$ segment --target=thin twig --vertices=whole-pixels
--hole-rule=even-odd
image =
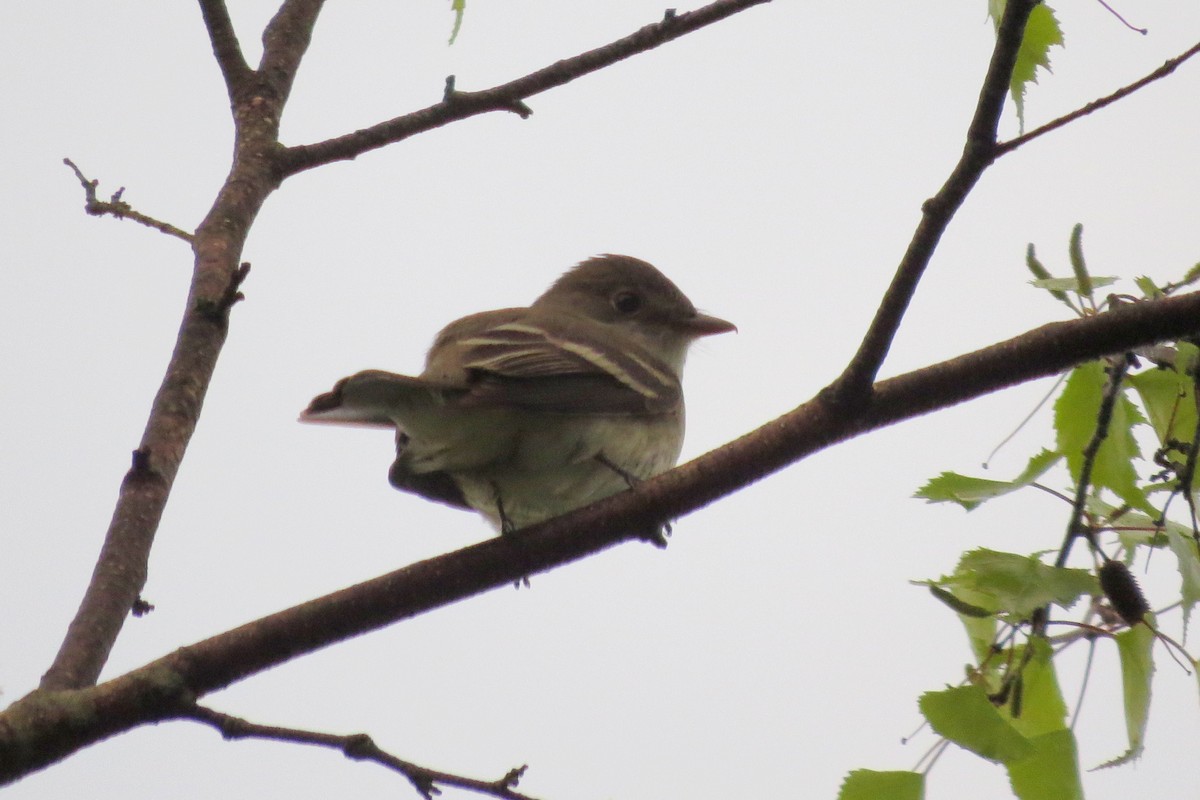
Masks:
[[[1135,26],[1129,22],[1113,7],[1103,0],[1098,0],[1099,3],[1127,28],[1135,32],[1145,35],[1148,33],[1148,29]]]
[[[535,798],[514,790],[528,767],[524,765],[513,769],[500,778],[492,781],[485,781],[427,768],[399,758],[379,748],[367,734],[338,735],[308,730],[259,724],[196,704],[180,716],[210,725],[216,729],[228,740],[248,738],[321,746],[341,751],[347,758],[373,762],[386,767],[404,776],[425,800],[433,800],[442,786],[459,788],[506,800],[535,800]]]
[[[1032,140],[1059,128],[1079,118],[1086,116],[1127,96],[1149,84],[1173,73],[1180,65],[1200,52],[1200,42],[1179,55],[1167,61],[1160,67],[1138,80],[1106,96],[1090,102],[1084,106],[1015,138],[998,144],[995,150],[995,156],[999,158]]]
[[[1080,471],[1070,517],[1064,539],[1055,562],[1056,567],[1065,567],[1073,542],[1081,535],[1091,540],[1093,535],[1082,523],[1086,508],[1086,502],[1091,486],[1091,478],[1096,458],[1103,443],[1107,438],[1114,410],[1124,378],[1130,366],[1130,360],[1126,355],[1115,359],[1108,369],[1109,377],[1103,393],[1093,434],[1083,451]]]
[[[1057,392],[1066,377],[1061,375],[1035,405],[1004,439],[993,448],[983,463],[983,467],[987,470],[991,461],[1001,449],[1011,441],[1031,422],[1034,417]]]
[[[1072,714],[1068,729],[1074,731],[1080,716],[1088,685],[1096,651],[1096,635],[1091,633],[1081,638],[1087,638],[1089,642],[1089,647],[1075,708]]]
[[[1129,355],[1123,355],[1108,367],[1109,379],[1105,387],[1092,436],[1082,454],[1082,461],[1071,513],[1064,538],[1054,565],[1060,568],[1065,566],[1073,543],[1081,535],[1086,537],[1091,545],[1095,547],[1094,531],[1082,525],[1094,464],[1100,448],[1107,436],[1113,413],[1123,380],[1131,362]],[[1031,620],[1032,635],[1045,636],[1051,607],[1047,605],[1035,610]]]
[[[644,52],[769,0],[717,0],[708,5],[682,14],[668,13],[659,21],[601,47],[556,62],[513,81],[480,91],[459,91],[449,78],[441,103],[338,137],[317,143],[286,148],[279,155],[279,172],[283,177],[334,161],[352,159],[367,152],[475,115],[497,111],[514,112],[524,117],[532,113],[524,101],[532,96],[562,85],[637,54]]]
[[[1049,494],[1067,503],[1071,503],[1072,499],[1059,491],[1035,481],[1029,485],[1033,487]]]
[[[1176,496],[1183,495],[1188,506],[1194,542],[1200,554],[1200,525],[1197,518],[1197,508],[1193,490],[1198,460],[1200,460],[1200,365],[1194,365],[1189,368],[1193,383],[1193,402],[1197,410],[1197,423],[1192,432],[1192,438],[1189,444],[1183,469],[1179,471],[1175,484],[1164,503],[1158,524],[1165,526],[1169,508]]]
[[[121,198],[124,191],[124,186],[117,190],[108,201],[101,201],[97,197],[98,180],[88,180],[74,162],[69,158],[64,158],[63,163],[72,169],[85,191],[85,210],[89,215],[98,216],[110,215],[120,219],[129,219],[192,244],[194,240],[193,235],[173,225],[163,222],[137,211]]]

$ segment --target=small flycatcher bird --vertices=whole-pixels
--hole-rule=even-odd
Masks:
[[[564,274],[530,306],[477,313],[452,322],[439,333],[417,378],[371,369],[338,381],[332,390],[315,398],[299,418],[305,422],[396,427],[397,457],[388,475],[392,486],[435,501],[479,512],[504,533],[547,519],[618,492],[676,465],[685,429],[681,376],[687,349],[699,337],[736,330],[728,321],[700,313],[675,285],[649,263],[624,255],[603,255],[586,260]]]

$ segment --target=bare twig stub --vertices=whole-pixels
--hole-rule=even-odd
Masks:
[[[120,219],[129,219],[190,243],[193,241],[193,235],[169,223],[163,222],[137,211],[128,203],[123,200],[124,186],[117,190],[108,201],[100,201],[97,196],[98,180],[88,180],[74,162],[68,158],[64,158],[63,163],[72,169],[85,191],[85,210],[89,215],[98,216],[110,215]]]
[[[427,768],[397,757],[378,747],[371,737],[365,734],[338,735],[309,730],[260,724],[198,705],[181,715],[216,728],[228,740],[251,738],[319,746],[339,750],[348,758],[379,764],[404,776],[422,797],[431,800],[440,793],[442,787],[453,787],[504,800],[536,800],[530,796],[517,791],[516,787],[527,769],[526,765],[512,769],[498,779],[487,781]]]

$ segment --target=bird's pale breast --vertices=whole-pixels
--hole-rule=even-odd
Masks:
[[[469,504],[485,515],[498,529],[502,523],[496,496],[502,499],[504,514],[515,529],[545,520],[629,488],[626,478],[603,462],[607,461],[635,479],[646,479],[673,467],[679,458],[683,435],[683,409],[677,414],[664,414],[650,419],[624,416],[566,417],[554,418],[541,415],[524,427],[511,458],[479,469],[451,472]]]

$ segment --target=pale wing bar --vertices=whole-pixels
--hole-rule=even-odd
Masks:
[[[669,371],[654,364],[650,356],[630,350],[611,350],[606,353],[584,341],[554,335],[534,325],[513,322],[499,325],[480,334],[463,339],[459,344],[472,350],[464,364],[466,368],[510,378],[532,378],[571,375],[605,375],[643,397],[648,404],[657,405],[675,398],[679,391],[679,383]]]

